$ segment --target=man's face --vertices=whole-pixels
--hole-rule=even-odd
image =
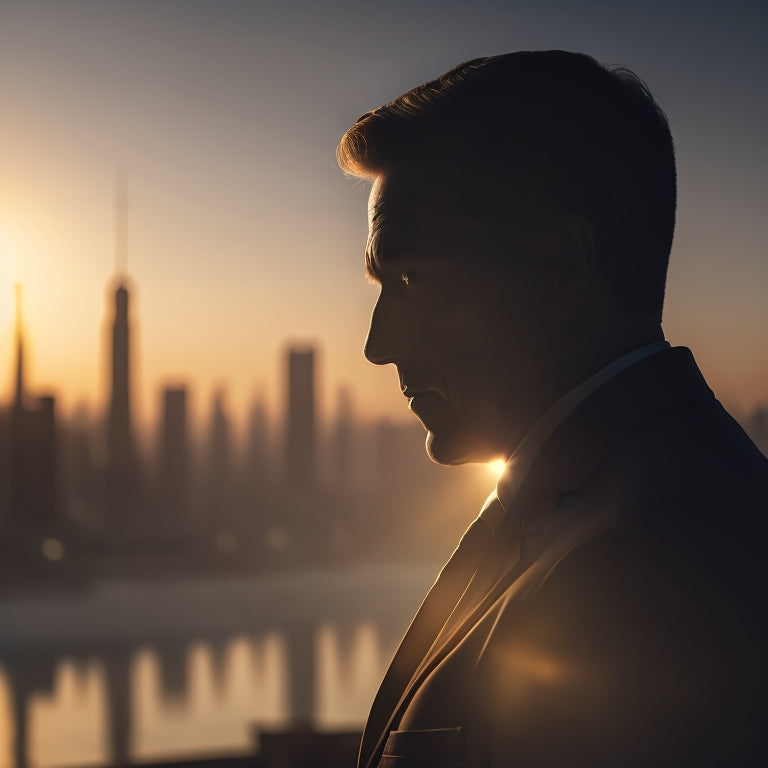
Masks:
[[[535,397],[541,339],[546,322],[537,303],[536,270],[529,257],[523,215],[510,209],[503,236],[491,235],[480,221],[461,215],[436,180],[413,174],[376,179],[369,202],[369,236],[365,259],[370,277],[380,284],[380,294],[372,315],[365,351],[368,360],[377,364],[393,363],[397,368],[401,390],[427,431],[427,451],[433,460],[445,465],[505,457],[529,427],[528,410]],[[501,248],[500,260],[490,258]]]

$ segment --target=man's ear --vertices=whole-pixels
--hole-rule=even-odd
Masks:
[[[558,300],[565,311],[576,306],[584,299],[597,275],[597,255],[594,234],[590,224],[582,215],[568,214],[560,221],[557,232],[555,262],[554,266],[557,274],[557,288]]]

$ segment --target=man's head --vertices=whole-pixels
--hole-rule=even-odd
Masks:
[[[585,55],[554,51],[517,53],[471,61],[361,117],[344,135],[336,153],[344,171],[374,180],[369,207],[368,272],[383,286],[371,322],[366,354],[373,363],[396,363],[405,395],[414,397],[411,406],[428,430],[428,449],[435,460],[445,464],[507,455],[538,416],[578,376],[628,338],[659,325],[674,224],[676,193],[674,153],[666,119],[643,84],[627,70],[609,71]]]

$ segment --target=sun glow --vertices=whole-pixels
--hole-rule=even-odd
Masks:
[[[498,478],[502,475],[506,466],[506,461],[503,459],[499,459],[488,462],[487,465],[488,469]]]

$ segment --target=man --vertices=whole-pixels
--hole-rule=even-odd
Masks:
[[[403,393],[427,431],[427,452],[442,465],[506,458],[505,474],[421,605],[376,696],[362,741],[358,766],[684,766],[758,764],[765,751],[765,565],[768,463],[707,388],[688,349],[668,347],[660,325],[675,213],[677,176],[667,119],[645,86],[628,70],[609,70],[585,55],[553,51],[517,53],[471,61],[361,117],[345,134],[336,153],[343,170],[372,180],[366,266],[381,287],[364,353],[373,364],[396,364]]]

